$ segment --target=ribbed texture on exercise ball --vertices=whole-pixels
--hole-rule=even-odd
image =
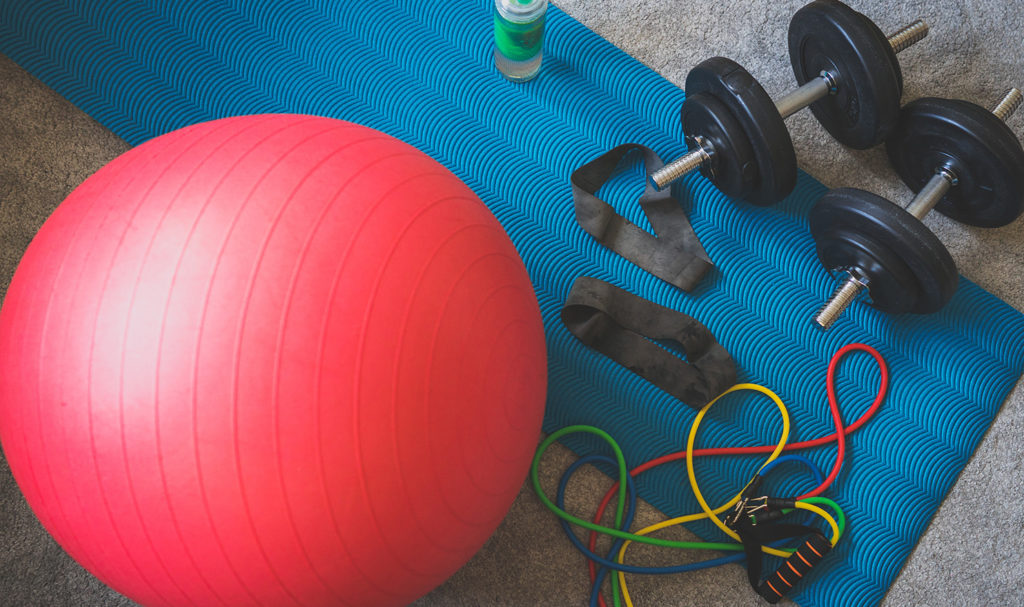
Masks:
[[[539,433],[545,393],[546,364],[541,319],[531,284],[513,245],[489,211],[458,179],[423,153],[382,133],[338,120],[305,116],[265,115],[221,120],[170,133],[131,150],[92,176],[64,202],[36,236],[13,280],[0,316],[0,435],[13,474],[42,523],[72,556],[113,588],[146,605],[332,605],[405,604],[432,589],[467,561],[499,524],[520,488]]]

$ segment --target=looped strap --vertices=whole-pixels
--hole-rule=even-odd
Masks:
[[[638,144],[622,144],[573,171],[571,178],[576,218],[580,226],[600,243],[654,275],[685,291],[691,291],[713,265],[679,203],[668,191],[657,191],[648,178],[664,164],[654,150]],[[596,196],[598,189],[611,178],[622,160],[632,152],[639,152],[642,156],[647,176],[645,190],[638,201],[655,232],[656,236],[632,223],[617,213],[611,205]]]
[[[736,370],[732,358],[706,327],[692,317],[646,300],[601,280],[580,276],[571,288],[561,315],[564,325],[583,343],[609,357],[695,409],[699,409],[736,382]],[[677,343],[686,354],[685,361],[651,340],[667,340]]]

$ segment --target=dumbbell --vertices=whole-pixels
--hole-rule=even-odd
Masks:
[[[1024,147],[1004,122],[1024,100],[1024,95],[1014,87],[991,111],[967,101],[932,98],[918,99],[902,109],[899,125],[887,142],[887,152],[895,170],[916,195],[905,209],[877,195],[851,188],[835,189],[821,198],[808,215],[820,262],[833,274],[840,274],[843,280],[813,320],[823,329],[829,329],[860,292],[867,288],[872,306],[889,313],[932,313],[946,304],[956,290],[958,279],[956,264],[942,243],[920,220],[933,209],[964,223],[988,228],[1005,225],[1017,218],[1024,209]]]
[[[829,133],[846,146],[862,149],[879,144],[896,124],[903,87],[902,74],[896,54],[927,36],[928,26],[919,20],[888,37],[867,17],[836,0],[816,0],[797,11],[790,23],[788,36],[791,61],[799,86],[775,102],[745,69],[730,59],[715,57],[703,61],[688,73],[685,84],[687,96],[681,108],[681,123],[691,151],[656,171],[650,179],[659,190],[697,168],[726,195],[761,205],[769,205],[787,196],[795,186],[797,174],[795,149],[783,119],[808,106]]]

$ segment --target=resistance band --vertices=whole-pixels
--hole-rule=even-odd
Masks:
[[[602,353],[695,409],[699,409],[736,382],[736,368],[731,357],[705,326],[692,317],[649,301],[604,281],[588,277],[579,277],[571,288],[561,314],[562,321],[570,332],[586,345]],[[658,344],[654,340],[670,341],[680,346],[686,354],[685,360]]]
[[[703,497],[698,485],[692,465],[692,458],[687,457],[687,470],[691,488],[702,508],[703,512],[670,519],[638,531],[636,535],[645,535],[669,527],[708,518],[734,539],[746,545],[738,534],[719,519],[717,515],[732,508],[739,503],[747,489],[747,487],[727,503],[712,510]],[[788,438],[789,426],[788,415],[784,405],[777,395],[763,387],[750,384],[741,384],[731,388],[702,408],[692,424],[688,439],[687,452],[691,453],[697,430],[705,414],[712,406],[729,393],[744,390],[753,390],[763,393],[775,402],[783,416],[783,432],[777,445],[759,472],[776,461]],[[825,512],[813,505],[806,505],[805,508],[822,517],[832,528],[832,542],[838,541],[840,533],[837,523]],[[631,607],[632,603],[629,595],[624,572],[619,570],[618,575],[620,591],[627,605]],[[767,546],[758,545],[758,549],[773,555],[789,557],[792,551],[780,550]],[[618,553],[618,562],[623,562],[626,549],[630,542],[625,542]],[[784,539],[789,536],[770,539]],[[749,562],[750,558],[749,552],[747,556]]]
[[[656,190],[649,177],[664,165],[656,153],[648,147],[637,144],[623,144],[609,151],[574,171],[571,178],[576,218],[580,226],[600,243],[652,274],[685,291],[693,289],[706,272],[713,266],[680,204],[669,192]],[[646,171],[645,190],[638,201],[657,236],[655,236],[619,215],[611,205],[597,197],[596,193],[615,173],[617,168],[625,158],[635,152],[641,155]]]
[[[616,453],[616,460],[599,456],[590,456],[577,461],[566,471],[559,485],[555,512],[564,519],[562,523],[568,535],[575,545],[589,557],[608,567],[632,572],[653,573],[675,573],[709,567],[741,560],[744,555],[738,554],[702,562],[673,567],[655,568],[635,567],[613,563],[586,549],[573,533],[566,521],[574,519],[564,511],[564,494],[569,478],[579,466],[597,460],[618,464],[621,472],[623,461],[620,457],[621,452],[614,440],[598,429],[588,426],[572,426],[556,433],[559,437],[571,432],[590,432],[604,438]],[[632,488],[630,476],[625,475],[627,492],[630,496],[630,507],[625,511],[626,517],[620,516],[622,511],[618,510],[616,516],[616,524],[628,529],[635,507],[635,492]],[[706,542],[691,542],[679,544],[699,548],[719,549],[718,544]],[[549,503],[537,481],[536,467],[531,475],[542,501]],[[702,518],[707,515],[701,513],[670,522],[685,522]],[[839,531],[835,529],[835,523],[826,515],[834,530],[834,539],[838,539]],[[662,524],[639,532],[638,536],[666,525]],[[553,441],[548,441],[547,445],[541,445],[540,456]],[[776,401],[785,419],[785,410],[780,401]],[[756,386],[757,391],[772,394],[767,390]],[[596,589],[592,594],[592,602],[596,605]],[[820,473],[815,470],[816,476],[820,479]],[[747,385],[736,389],[748,389]],[[628,598],[628,594],[624,590],[623,595]],[[594,584],[595,589],[599,588],[599,584]],[[786,435],[785,430],[782,439]]]
[[[616,527],[621,527],[627,493],[623,479],[636,475],[662,464],[688,458],[692,469],[692,457],[707,455],[726,455],[764,453],[771,454],[757,474],[765,474],[783,461],[792,461],[800,456],[777,457],[780,451],[814,447],[826,444],[834,440],[840,443],[836,461],[827,479],[819,481],[815,489],[793,500],[797,508],[812,512],[826,521],[832,529],[833,540],[837,540],[845,527],[845,518],[835,502],[817,496],[837,477],[845,450],[845,436],[859,429],[876,411],[884,397],[888,384],[888,371],[884,360],[876,350],[864,344],[851,344],[836,352],[829,364],[827,380],[828,400],[837,429],[836,433],[813,440],[785,445],[783,438],[782,444],[753,447],[702,449],[692,450],[692,440],[688,441],[690,449],[658,458],[641,465],[626,474],[624,458],[619,458],[621,452],[610,436],[597,429],[586,426],[575,426],[563,429],[551,435],[542,444],[535,456],[531,472],[531,478],[535,489],[544,504],[563,519],[565,528],[572,523],[591,530],[590,541],[584,554],[594,555],[597,532],[606,533],[621,540],[628,540],[676,548],[697,548],[735,551],[741,545],[710,542],[676,542],[644,536],[656,529],[649,529],[633,534],[617,529],[602,527],[599,523],[613,495],[619,493],[619,505],[616,511]],[[590,432],[601,435],[617,452],[616,461],[619,467],[619,481],[614,484],[602,501],[592,523],[574,517],[547,499],[540,488],[537,467],[544,450],[560,436],[574,431]],[[879,366],[880,378],[878,391],[872,404],[865,413],[852,424],[844,427],[839,413],[835,390],[835,373],[838,364],[848,353],[859,350],[871,354]],[[608,566],[608,559],[603,559],[600,578],[592,558],[588,564],[592,580],[597,588],[604,576],[603,571]],[[694,516],[700,518],[708,516],[708,510],[719,515],[729,507],[721,507],[713,510],[708,506],[705,511]],[[714,566],[722,563],[706,561],[688,565],[690,571],[705,566]],[[814,504],[828,505],[837,514],[835,519]],[[621,580],[612,577],[615,603],[619,604],[617,588]],[[804,543],[793,558],[803,557],[808,543]],[[628,568],[627,572],[653,573],[643,568]],[[741,559],[742,555],[730,555],[724,562],[732,562]],[[616,547],[620,555],[624,554],[623,544],[619,542]],[[692,474],[690,482],[694,484],[695,494],[700,493]],[[604,607],[604,599],[595,591],[598,602]],[[695,435],[697,423],[691,429],[691,440]],[[782,555],[789,557],[791,552],[776,551]],[[658,529],[668,526],[668,522],[657,525]],[[730,502],[735,505],[739,500],[739,496]],[[615,564],[614,569],[622,569],[621,564]],[[686,521],[676,521],[676,525]],[[775,549],[767,548],[769,552]]]

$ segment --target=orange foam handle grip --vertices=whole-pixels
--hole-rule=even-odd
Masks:
[[[831,544],[823,535],[815,534],[783,562],[779,568],[760,585],[757,592],[770,603],[777,603],[813,567],[822,560],[831,549]]]

